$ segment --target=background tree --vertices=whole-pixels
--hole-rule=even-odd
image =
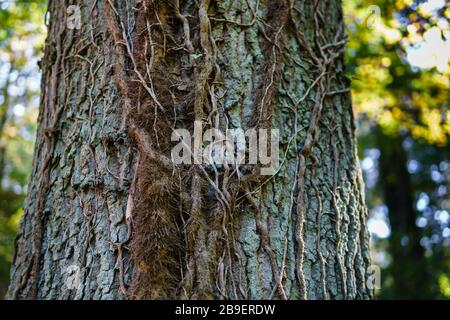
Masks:
[[[13,266],[8,298],[247,298],[314,299],[371,298],[371,292],[366,283],[369,258],[366,217],[359,165],[355,150],[355,138],[348,83],[344,75],[343,51],[345,42],[341,1],[154,1],[106,1],[85,2],[81,6],[82,30],[66,28],[68,2],[49,1],[49,30],[42,66],[41,103],[33,169]],[[282,167],[271,177],[259,175],[257,168],[174,166],[170,160],[171,133],[174,128],[192,129],[194,120],[202,120],[204,128],[280,128]]]
[[[345,1],[350,41],[347,52],[348,67],[353,79],[353,95],[358,117],[362,166],[366,174],[368,204],[371,209],[369,224],[374,235],[373,250],[375,261],[383,267],[382,273],[383,285],[378,294],[384,298],[449,298],[449,287],[450,239],[448,189],[449,170],[448,137],[450,133],[449,94],[450,5],[444,1],[379,1],[375,7],[369,0]]]

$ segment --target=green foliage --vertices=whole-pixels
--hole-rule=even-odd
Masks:
[[[428,206],[422,210],[416,210],[413,219],[426,219],[427,225],[416,232],[424,241],[423,245],[427,271],[431,276],[428,285],[430,289],[429,298],[450,298],[450,280],[449,235],[445,236],[448,225],[435,219],[436,212],[449,211],[448,186],[450,164],[448,158],[450,127],[450,70],[448,62],[449,47],[438,41],[436,34],[449,41],[450,35],[449,21],[450,7],[448,3],[436,10],[429,10],[429,1],[405,0],[344,0],[344,7],[348,29],[349,41],[347,48],[348,75],[352,78],[353,99],[359,125],[359,147],[361,158],[368,159],[372,151],[381,149],[374,130],[379,127],[389,136],[398,137],[410,145],[407,149],[408,165],[413,161],[418,162],[418,169],[410,171],[413,203],[408,204],[414,207],[424,194],[429,198]],[[46,0],[0,0],[0,271],[0,297],[6,291],[9,275],[9,268],[13,255],[13,241],[22,209],[31,163],[36,125],[39,89],[39,72],[36,63],[41,54],[45,36],[44,19]],[[396,284],[395,274],[390,271],[389,263],[394,259],[391,238],[398,238],[399,230],[391,229],[396,236],[374,242],[374,256],[383,268],[381,297],[391,297]],[[370,210],[382,206],[386,202],[379,181],[385,177],[379,176],[372,186],[366,169],[367,186],[367,200]],[[417,58],[418,49],[433,41],[435,46],[423,59]],[[413,272],[416,265],[412,265],[407,272]],[[193,55],[194,60],[201,55]],[[397,212],[388,212],[391,216]]]
[[[450,255],[450,235],[449,222],[440,221],[439,216],[449,212],[448,183],[450,176],[448,151],[450,130],[450,70],[449,66],[450,50],[450,5],[444,1],[404,0],[383,0],[375,2],[367,0],[349,0],[344,2],[349,38],[347,53],[348,74],[352,79],[352,88],[354,107],[359,126],[359,150],[361,157],[369,163],[374,162],[374,166],[367,166],[365,173],[367,188],[367,201],[373,220],[378,208],[385,206],[386,200],[383,179],[395,179],[398,187],[409,191],[411,202],[385,209],[390,212],[384,221],[391,227],[391,235],[386,239],[374,236],[373,247],[374,260],[382,266],[382,289],[377,293],[384,298],[414,297],[419,298],[448,298],[448,287]],[[402,165],[409,171],[409,177],[404,181],[397,171],[391,172],[392,176],[383,176],[378,167],[379,153],[394,148],[403,148],[407,158]],[[405,262],[401,272],[415,281],[425,276],[427,283],[410,284],[411,292],[404,292],[408,285],[399,281],[398,269],[391,264]],[[400,210],[412,213],[400,224],[388,223],[401,214]],[[409,250],[417,255],[417,259],[401,256]],[[382,129],[384,137],[381,141],[376,139],[378,127]],[[386,159],[394,166],[400,159]],[[420,271],[419,263],[425,269]]]
[[[3,295],[6,292],[9,275],[9,268],[12,262],[13,254],[13,240],[17,232],[18,224],[20,217],[22,214],[22,209],[16,209],[21,207],[24,197],[9,193],[0,193],[0,205],[3,209],[0,213],[0,280],[0,291]],[[10,216],[9,215],[14,209],[18,210]]]
[[[439,277],[439,285],[442,296],[446,298],[446,299],[450,299],[450,280],[449,276],[445,274],[441,274]]]

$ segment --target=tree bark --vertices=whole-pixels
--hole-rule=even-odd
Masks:
[[[13,266],[8,298],[71,299],[148,299],[159,298],[192,299],[365,299],[373,297],[367,285],[367,268],[370,264],[363,187],[356,149],[349,85],[344,75],[343,51],[345,40],[340,1],[246,0],[203,1],[91,0],[81,4],[82,29],[66,29],[68,1],[49,1],[50,25],[43,62],[42,97],[34,164]],[[260,175],[255,167],[241,169],[222,167],[215,171],[204,165],[175,165],[170,161],[171,133],[174,128],[193,130],[194,120],[202,122],[203,128],[254,128],[279,129],[281,166],[274,176]]]

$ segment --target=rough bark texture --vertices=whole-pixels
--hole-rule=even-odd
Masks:
[[[366,286],[366,268],[370,265],[362,180],[357,157],[349,87],[344,75],[343,55],[344,35],[340,1],[248,0],[199,1],[95,0],[81,2],[82,30],[66,29],[66,7],[71,3],[54,0],[49,3],[50,23],[45,55],[43,62],[42,100],[33,171],[13,268],[8,298],[73,299],[169,298],[244,299],[341,299],[370,298],[373,294]],[[229,167],[214,169],[200,165],[175,166],[170,162],[171,134],[173,128],[192,129],[194,120],[202,120],[204,128],[280,128],[281,169],[273,176],[260,176],[257,170]],[[80,284],[74,288],[65,284],[78,267]]]

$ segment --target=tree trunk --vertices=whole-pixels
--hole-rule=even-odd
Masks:
[[[67,4],[54,0],[49,3],[50,25],[43,63],[42,98],[33,170],[13,267],[8,298],[71,299],[173,298],[194,299],[350,299],[371,297],[366,269],[370,265],[363,188],[357,156],[349,84],[344,75],[343,50],[345,39],[340,1],[248,0],[201,1],[91,0],[81,6],[81,30],[66,28]],[[213,168],[202,165],[176,165],[170,162],[172,129],[183,128],[193,132],[194,120],[202,122],[203,128],[279,129],[281,168],[272,176],[260,175],[258,166]]]
[[[389,220],[393,235],[389,239],[389,249],[392,259],[388,272],[393,279],[393,287],[390,298],[403,299],[425,299],[432,296],[429,285],[430,281],[429,272],[426,267],[425,249],[420,244],[422,233],[415,223],[418,215],[414,208],[414,190],[407,167],[407,154],[403,148],[403,137],[386,135],[378,128],[377,133],[378,145],[381,151],[380,162],[380,172],[383,179],[381,183],[384,193],[385,202],[389,212]]]

